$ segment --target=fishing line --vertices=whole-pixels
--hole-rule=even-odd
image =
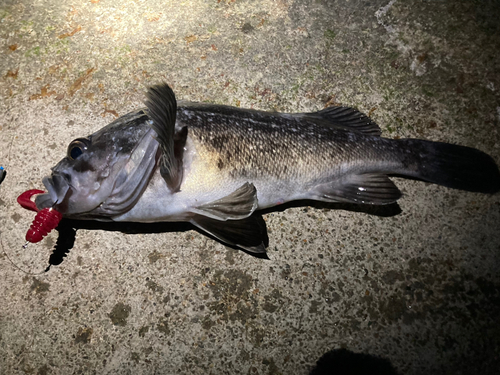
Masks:
[[[47,266],[45,270],[35,273],[27,271],[23,269],[15,263],[13,261],[5,250],[2,239],[1,232],[0,233],[0,246],[2,247],[2,251],[13,267],[26,274],[32,276],[39,276],[45,274],[49,270],[51,265]]]

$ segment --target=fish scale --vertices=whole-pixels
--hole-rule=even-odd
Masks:
[[[298,124],[292,121],[282,123],[280,128],[274,127],[269,123],[239,119],[233,123],[234,119],[220,114],[203,112],[197,116],[178,116],[178,126],[189,126],[189,136],[196,140],[197,148],[208,155],[216,155],[213,162],[218,168],[213,167],[210,173],[219,173],[213,171],[219,169],[222,176],[228,173],[230,177],[255,179],[272,177],[278,179],[302,183],[310,187],[316,183],[330,179],[334,176],[338,177],[353,170],[360,172],[368,172],[373,169],[380,169],[380,164],[387,161],[386,169],[394,169],[401,151],[397,144],[385,139],[365,135],[342,129],[327,128],[314,124]],[[293,160],[293,168],[288,167]]]

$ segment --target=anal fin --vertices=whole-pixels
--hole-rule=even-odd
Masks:
[[[232,193],[218,200],[201,205],[191,209],[192,212],[201,215],[222,221],[227,220],[237,220],[245,218],[249,216],[254,212],[258,205],[257,198],[257,192],[255,186],[251,183],[247,182]]]
[[[385,174],[368,173],[364,174],[352,174],[331,182],[318,185],[313,189],[313,199],[324,201],[341,202],[348,202],[369,204],[380,205],[393,203],[401,197],[401,192],[389,178]]]
[[[237,247],[254,254],[267,254],[265,249],[268,244],[267,231],[262,217],[253,215],[243,219],[222,221],[199,215],[194,215],[190,222],[203,231],[211,235],[226,244]]]

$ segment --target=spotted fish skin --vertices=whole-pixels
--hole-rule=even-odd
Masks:
[[[38,197],[36,203],[39,208],[55,205],[66,217],[101,220],[148,222],[171,221],[187,221],[224,242],[252,252],[264,252],[263,229],[256,220],[255,210],[276,206],[289,201],[306,199],[333,202],[351,202],[363,204],[390,204],[401,198],[401,193],[388,176],[395,175],[423,180],[452,188],[485,193],[494,193],[500,190],[500,175],[497,165],[490,156],[476,149],[451,144],[412,139],[393,140],[381,137],[379,127],[365,115],[351,108],[334,106],[318,112],[292,114],[267,112],[210,104],[176,101],[173,91],[165,84],[149,88],[145,109],[128,114],[92,135],[69,145],[67,157],[54,167],[52,175],[43,180],[49,193]]]

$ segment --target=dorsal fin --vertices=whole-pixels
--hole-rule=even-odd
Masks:
[[[149,111],[148,115],[154,123],[151,126],[157,135],[157,139],[160,144],[162,152],[160,160],[160,172],[170,189],[174,192],[180,191],[183,175],[183,151],[187,136],[187,128],[183,128],[179,132],[175,133],[175,127],[177,106],[174,91],[165,83],[148,88],[146,95],[147,99],[145,103]]]
[[[331,126],[338,126],[358,131],[365,134],[375,136],[381,136],[381,128],[372,120],[369,117],[353,108],[340,106],[332,106],[334,107],[329,107],[317,112],[305,113],[302,115],[307,118],[312,118],[324,120]]]

